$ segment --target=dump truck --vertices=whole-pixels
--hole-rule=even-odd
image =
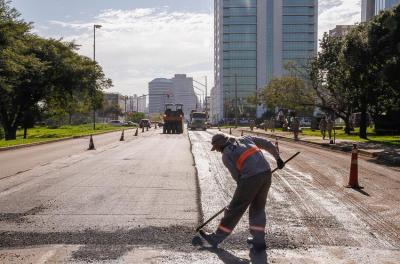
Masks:
[[[179,134],[183,133],[184,123],[184,118],[183,105],[181,104],[166,104],[165,107],[165,111],[163,119],[164,120],[163,133],[166,134]]]
[[[189,126],[191,130],[194,130],[201,129],[205,131],[207,128],[207,113],[203,112],[197,112],[193,110],[190,115],[190,122]]]

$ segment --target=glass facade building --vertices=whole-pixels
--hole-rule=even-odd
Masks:
[[[378,15],[381,11],[392,8],[396,5],[400,4],[400,0],[362,0],[362,13],[361,11],[362,16],[361,18],[362,22],[365,22],[372,18],[373,16]]]
[[[284,65],[291,62],[300,67],[304,66],[309,58],[315,55],[317,51],[317,32],[318,0],[214,0],[215,11],[214,54],[215,93],[217,97],[215,101],[217,105],[213,107],[218,109],[218,113],[214,120],[220,120],[224,118],[234,118],[236,109],[240,118],[255,118],[257,106],[254,99],[258,97],[259,92],[274,78],[285,74]]]
[[[391,8],[400,3],[400,0],[375,0],[375,15],[378,15],[380,11]]]

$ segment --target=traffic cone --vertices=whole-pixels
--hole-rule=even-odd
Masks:
[[[358,179],[358,151],[357,144],[353,144],[353,148],[352,152],[351,163],[350,173],[349,182],[347,186],[345,186],[346,188],[361,189],[364,187],[359,186]]]
[[[230,127],[230,132],[229,132],[231,136],[232,134],[232,129]]]
[[[241,134],[241,136],[244,136],[244,133],[242,129]]]
[[[90,139],[89,146],[88,150],[95,150],[95,148],[92,135],[90,135]]]
[[[124,141],[124,130],[122,130],[122,135],[121,133],[120,141]]]
[[[278,153],[280,153],[279,147],[278,138],[276,138],[275,145],[276,148]]]
[[[138,136],[138,129],[137,127],[135,134],[135,136]]]

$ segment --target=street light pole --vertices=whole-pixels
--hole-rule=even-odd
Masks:
[[[95,100],[96,88],[94,83],[93,90],[92,100],[93,102],[93,130],[97,129],[96,128],[96,111]],[[93,60],[95,63],[95,68],[96,66],[96,31],[97,27],[99,29],[103,26],[95,24],[93,27],[94,34],[93,49]]]

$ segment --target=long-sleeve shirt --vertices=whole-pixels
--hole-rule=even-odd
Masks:
[[[263,149],[269,152],[276,160],[280,157],[275,146],[268,140],[259,137],[243,136],[243,137],[230,139],[230,144],[224,148],[222,158],[224,164],[228,169],[235,180],[243,179],[271,170],[270,166],[260,149]]]

